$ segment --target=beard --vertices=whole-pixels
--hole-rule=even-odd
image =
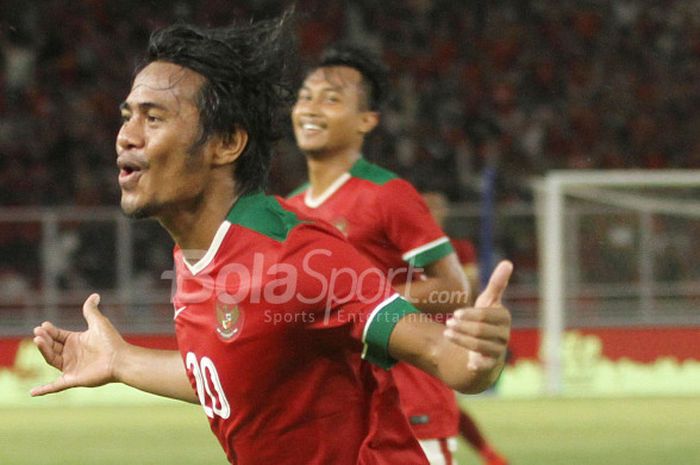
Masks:
[[[121,208],[122,212],[127,218],[134,219],[145,219],[154,217],[157,213],[162,207],[161,205],[150,204],[137,207],[132,209],[126,206],[122,203]]]
[[[138,208],[132,211],[128,211],[122,208],[122,212],[127,218],[139,220],[143,219],[147,219],[155,216],[154,211],[148,207]]]
[[[130,207],[121,203],[121,212],[128,218],[137,220],[150,219],[154,219],[162,223],[163,221],[176,216],[178,212],[185,211],[192,211],[200,209],[205,199],[205,193],[202,191],[195,194],[177,198],[169,201],[156,201],[134,207]]]

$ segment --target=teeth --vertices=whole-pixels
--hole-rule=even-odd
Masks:
[[[311,123],[304,123],[303,125],[302,123],[302,128],[306,130],[319,130],[322,128],[319,125]]]

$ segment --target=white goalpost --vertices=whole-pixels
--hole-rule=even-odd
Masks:
[[[655,232],[669,217],[675,221],[668,229],[679,223],[682,231],[673,236],[691,240],[700,230],[700,170],[564,170],[552,171],[534,183],[539,252],[540,324],[540,355],[544,370],[544,389],[547,394],[561,394],[564,367],[562,353],[563,335],[570,322],[574,299],[585,297],[612,301],[620,295],[621,307],[634,303],[638,307],[616,320],[617,310],[596,313],[597,321],[611,325],[618,321],[629,321],[635,324],[654,324],[666,317],[661,313],[664,303],[661,292],[673,297],[687,289],[698,294],[699,281],[694,281],[700,273],[700,263],[682,265],[683,270],[691,270],[671,281],[665,276],[658,276],[659,254],[650,253],[661,244]],[[620,260],[595,249],[608,240],[628,248],[630,257],[629,274],[635,282],[621,280],[614,286],[595,282],[595,270],[587,272],[594,277],[585,279],[580,262]],[[604,224],[607,228],[605,238],[594,237],[596,224]],[[693,313],[691,308],[688,313],[678,312],[680,320]],[[583,227],[582,217],[595,226]],[[683,307],[671,300],[670,306]],[[599,268],[605,269],[607,263],[599,263]],[[600,280],[605,281],[605,273],[601,273]],[[684,254],[679,253],[681,262]],[[672,263],[665,268],[672,269]]]

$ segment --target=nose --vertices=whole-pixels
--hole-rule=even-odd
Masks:
[[[318,114],[318,99],[314,98],[304,98],[306,99],[301,99],[296,102],[294,109],[295,112],[302,115],[314,115]]]
[[[117,152],[143,147],[145,140],[141,126],[136,117],[133,117],[123,122],[117,135],[116,144]]]

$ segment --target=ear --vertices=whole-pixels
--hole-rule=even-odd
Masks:
[[[212,159],[212,163],[217,166],[233,164],[237,160],[246,148],[248,140],[248,132],[238,126],[237,125],[228,141],[227,141],[220,137],[214,148],[214,153]]]
[[[358,130],[358,131],[364,135],[370,132],[378,125],[380,117],[379,112],[373,111],[366,111],[362,113],[360,124]]]

